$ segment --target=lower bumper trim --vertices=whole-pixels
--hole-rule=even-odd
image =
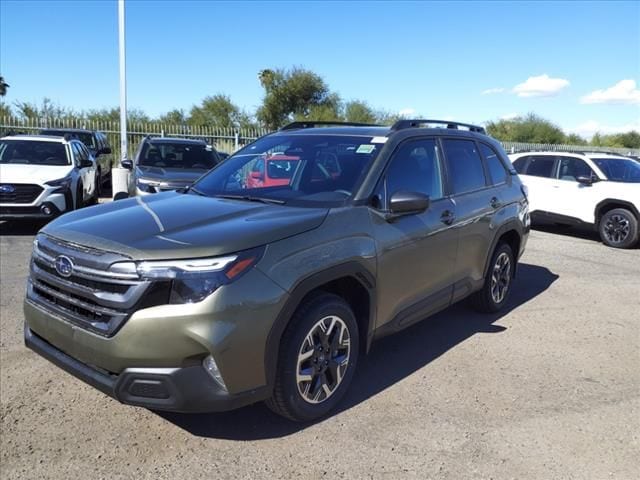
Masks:
[[[61,351],[36,334],[25,323],[24,334],[26,346],[62,369],[111,397],[125,404],[144,407],[152,409],[185,413],[193,413],[226,411],[242,407],[268,398],[271,390],[266,386],[237,394],[230,394],[217,385],[200,365],[180,368],[127,368],[120,375],[111,374],[98,370],[77,360]]]

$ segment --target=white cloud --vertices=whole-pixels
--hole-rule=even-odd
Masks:
[[[491,89],[487,89],[481,92],[483,96],[484,95],[488,95],[502,93],[506,90],[503,88],[489,88]]]
[[[415,114],[415,109],[411,108],[404,108],[398,112],[398,116],[399,115],[403,117],[407,117],[414,116]]]
[[[571,129],[568,129],[569,133],[576,133],[581,136],[590,139],[597,132],[602,134],[623,133],[631,131],[631,130],[640,131],[640,120],[626,124],[614,126],[610,125],[602,124],[600,122],[593,120],[589,120]]]
[[[631,79],[624,79],[611,87],[603,90],[596,90],[584,96],[579,101],[584,104],[596,104],[600,103],[613,104],[640,104],[640,90],[636,88],[636,82]]]
[[[518,117],[520,115],[516,113],[509,113],[500,117],[501,120],[512,120]]]
[[[512,91],[520,97],[544,97],[555,96],[563,89],[569,86],[571,84],[568,80],[560,78],[552,78],[546,74],[538,76],[530,77],[524,82],[515,86]]]

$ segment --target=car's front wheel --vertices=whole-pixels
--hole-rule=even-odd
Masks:
[[[608,211],[601,218],[598,228],[601,239],[606,245],[616,248],[630,248],[638,241],[638,220],[631,211],[623,208],[619,208]]]
[[[355,371],[359,353],[359,341],[358,326],[354,315],[349,305],[339,296],[327,293],[321,293],[311,298],[299,307],[292,319],[282,339],[273,396],[266,404],[275,412],[294,421],[310,421],[325,415],[336,406],[348,389]]]

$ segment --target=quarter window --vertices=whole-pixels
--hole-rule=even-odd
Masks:
[[[449,175],[451,179],[454,194],[461,194],[483,188],[487,185],[482,160],[476,146],[475,142],[471,140],[445,139],[443,141]]]
[[[385,182],[387,199],[396,192],[401,191],[420,193],[427,195],[433,200],[443,198],[442,178],[437,144],[435,139],[420,139],[402,144],[393,157],[386,173]]]
[[[503,183],[507,181],[507,171],[506,171],[503,163],[497,153],[492,148],[485,144],[480,143],[480,149],[485,159],[493,184],[495,185]]]

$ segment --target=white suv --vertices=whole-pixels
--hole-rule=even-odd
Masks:
[[[52,218],[66,211],[79,208],[88,203],[93,203],[97,198],[96,180],[97,172],[95,160],[86,147],[78,140],[47,136],[25,136],[19,135],[0,138],[0,220],[19,218]]]
[[[595,225],[604,244],[617,248],[631,248],[638,240],[638,225],[640,218],[640,164],[624,156],[600,153],[528,152],[509,155],[515,169],[528,189],[532,220],[541,219],[567,225],[582,224]]]

